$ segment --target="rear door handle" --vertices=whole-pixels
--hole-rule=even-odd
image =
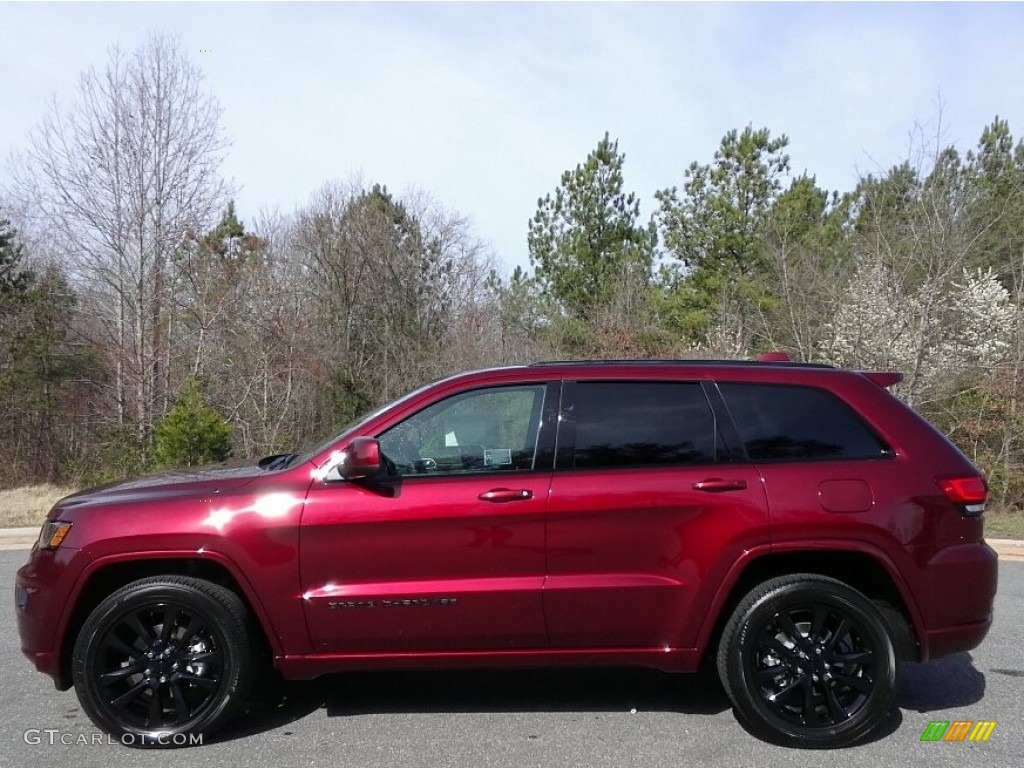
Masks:
[[[743,480],[727,480],[719,478],[710,478],[705,480],[693,483],[693,489],[701,491],[715,493],[747,489],[747,483]]]
[[[478,498],[483,501],[498,503],[527,500],[533,497],[532,491],[523,489],[521,490],[516,490],[504,488],[497,488],[479,494]]]

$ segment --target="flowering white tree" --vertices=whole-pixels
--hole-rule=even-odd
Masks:
[[[984,271],[978,269],[973,274],[965,270],[961,281],[953,282],[951,298],[958,303],[958,325],[942,350],[944,357],[963,364],[988,367],[1004,359],[1009,349],[1014,326],[1016,309],[1011,300],[1010,293],[999,281],[992,267]]]
[[[961,277],[944,287],[935,279],[926,279],[912,289],[905,289],[899,275],[882,263],[872,260],[863,264],[855,271],[830,327],[830,341],[825,353],[828,358],[848,367],[900,370],[907,378],[900,392],[911,402],[968,368],[989,368],[1002,360],[1009,350],[1016,310],[993,270],[962,270]]]

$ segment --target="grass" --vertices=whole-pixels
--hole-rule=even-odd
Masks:
[[[50,509],[57,500],[75,491],[73,488],[44,484],[43,485],[27,486],[0,491],[0,528],[11,528],[37,526],[42,523]]]
[[[985,514],[985,538],[1024,539],[1024,510],[991,511],[987,510]]]

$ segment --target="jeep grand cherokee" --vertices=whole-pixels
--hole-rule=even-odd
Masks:
[[[983,540],[984,480],[965,455],[886,389],[900,375],[785,362],[775,355],[764,362],[690,361],[606,361],[540,364],[467,373],[422,388],[367,417],[307,455],[281,454],[248,468],[179,471],[78,493],[56,503],[16,584],[16,610],[24,654],[63,690],[73,685],[84,709],[99,727],[140,744],[159,735],[209,733],[236,712],[254,681],[271,664],[288,680],[356,669],[580,665],[644,665],[672,672],[694,672],[704,659],[717,668],[738,718],[763,739],[804,746],[840,746],[865,737],[893,707],[898,660],[924,661],[978,646],[991,626],[997,558]]]

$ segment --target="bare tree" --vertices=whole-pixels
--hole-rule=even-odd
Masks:
[[[186,59],[175,39],[156,34],[129,55],[114,48],[102,73],[91,68],[80,77],[76,101],[66,107],[55,102],[32,136],[29,151],[15,178],[23,194],[35,202],[37,216],[53,231],[59,249],[96,315],[97,345],[105,353],[114,372],[112,391],[118,425],[134,427],[140,437],[146,436],[162,404],[169,358],[169,260],[190,233],[201,231],[227,192],[217,172],[227,145],[219,125],[220,109],[215,99],[202,90],[203,75]]]

